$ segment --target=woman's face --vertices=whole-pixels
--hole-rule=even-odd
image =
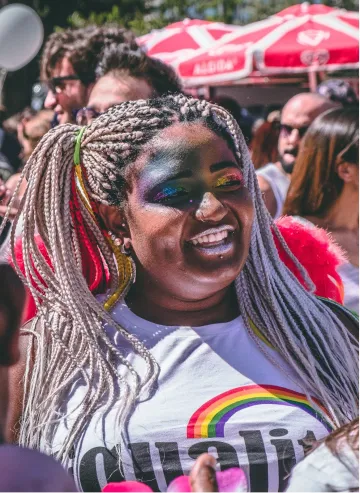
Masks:
[[[176,298],[194,300],[211,295],[230,285],[241,271],[248,255],[254,210],[252,201],[233,153],[224,139],[198,123],[188,124],[179,123],[162,131],[152,141],[136,162],[125,212],[128,234],[139,273]]]

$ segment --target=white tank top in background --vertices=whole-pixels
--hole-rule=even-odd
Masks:
[[[343,304],[350,310],[358,314],[359,312],[359,267],[355,266],[349,262],[345,262],[336,269],[341,278],[344,286],[344,300]],[[293,216],[293,218],[307,227],[315,228],[316,226],[310,221],[300,216]]]
[[[298,384],[296,376],[280,355],[255,336],[255,341],[245,327],[241,317],[227,323],[215,324],[196,328],[161,326],[137,317],[123,302],[119,302],[111,314],[113,319],[139,338],[151,352],[160,367],[157,390],[151,398],[137,404],[129,422],[127,443],[121,447],[123,473],[119,471],[116,445],[121,444],[119,427],[115,421],[116,406],[105,415],[103,408],[89,417],[86,427],[74,450],[65,465],[71,471],[80,490],[100,492],[107,482],[137,479],[148,484],[155,491],[166,491],[169,483],[177,476],[189,473],[197,457],[204,452],[211,452],[218,460],[218,467],[222,469],[239,466],[245,469],[249,483],[249,491],[284,491],[289,473],[295,463],[302,460],[308,441],[325,437],[330,429],[326,412],[322,415],[316,412]],[[54,452],[60,449],[70,423],[80,411],[76,408],[85,391],[85,383],[79,380],[72,385],[62,411],[67,417],[58,427],[49,452]],[[120,348],[140,373],[144,375],[144,363],[133,352],[131,348],[113,328],[106,325],[105,329],[116,347]],[[263,354],[262,349],[270,354],[272,361]]]
[[[257,175],[263,177],[269,184],[274,194],[276,200],[277,206],[276,215],[275,213],[274,220],[281,216],[283,207],[287,194],[290,183],[290,180],[287,175],[280,170],[275,164],[271,163],[255,171]]]
[[[338,267],[337,271],[341,277],[344,285],[344,305],[349,309],[359,314],[359,267],[355,266],[349,262],[346,262]]]

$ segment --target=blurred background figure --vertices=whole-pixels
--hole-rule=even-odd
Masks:
[[[50,110],[42,110],[37,113],[31,110],[26,110],[11,120],[10,125],[16,124],[17,132],[17,141],[20,145],[19,159],[21,157],[21,165],[17,167],[17,172],[12,174],[4,179],[0,181],[0,216],[5,214],[6,209],[6,205],[12,193],[14,192],[19,180],[21,168],[26,162],[37,145],[43,136],[51,127],[51,123],[54,116],[54,112]],[[21,199],[26,189],[26,180],[23,180],[18,192],[18,203]]]
[[[344,304],[351,310],[358,312],[359,294],[359,118],[357,109],[349,107],[335,109],[319,116],[310,127],[302,143],[283,211],[284,214],[301,217],[309,224],[326,229],[346,253],[348,261],[339,267],[338,271],[342,278],[345,290]]]
[[[358,99],[354,90],[349,83],[340,79],[331,79],[325,81],[318,85],[316,92],[332,101],[340,103],[344,107],[358,105],[359,103]]]
[[[252,137],[252,128],[255,120],[252,116],[246,109],[241,107],[238,102],[234,99],[226,96],[219,96],[212,98],[212,102],[224,108],[234,117],[238,124],[241,129],[248,147],[250,146]]]
[[[78,111],[76,120],[79,125],[87,125],[94,118],[107,111],[110,107],[125,101],[141,99],[147,99],[172,93],[179,93],[182,89],[180,81],[172,68],[159,60],[151,58],[139,50],[132,50],[127,46],[114,44],[105,48],[96,71],[97,80],[91,91],[87,106]]]
[[[21,121],[26,121],[30,119],[38,113],[31,106],[27,106],[21,111],[12,115],[3,122],[3,127],[5,131],[17,138],[18,136],[18,126]]]
[[[75,29],[69,29],[51,34],[45,45],[41,61],[41,80],[47,84],[48,90],[44,105],[48,109],[55,110],[55,117],[54,124],[71,122],[75,119],[77,110],[85,106],[92,88],[95,81],[95,70],[104,48],[112,43],[128,45],[131,49],[138,49],[134,34],[124,28],[107,26],[101,27],[90,26],[85,28]]]
[[[340,104],[331,101],[322,96],[312,93],[299,93],[288,101],[281,112],[280,131],[278,141],[278,151],[279,159],[276,163],[271,162],[257,171],[258,182],[266,205],[269,211],[274,218],[278,218],[281,214],[283,206],[290,183],[292,173],[299,150],[300,143],[312,121],[320,114],[339,105]]]
[[[21,149],[16,137],[6,125],[6,119],[7,113],[5,107],[0,105],[0,180],[5,181],[14,173],[19,169],[21,163],[20,156]]]
[[[275,119],[274,120],[263,122],[257,129],[253,135],[251,143],[251,156],[255,169],[258,169],[270,163],[274,163],[278,161],[278,142],[280,130],[280,121]]]
[[[51,123],[54,116],[54,112],[50,110],[42,110],[37,113],[28,108],[25,112],[12,119],[11,126],[16,124],[17,134],[17,141],[21,145],[19,155],[21,159],[21,166],[18,167],[17,172],[13,172],[3,180],[0,179],[0,224],[6,212],[8,203],[18,184],[21,174],[22,167],[26,162],[37,145],[43,136],[51,127]],[[0,260],[7,261],[10,253],[10,241],[11,223],[9,221],[0,237]],[[16,199],[14,203],[8,219],[13,220],[17,213],[17,208],[26,190],[27,183],[24,178],[19,187]],[[17,229],[17,234],[21,235],[21,220]]]
[[[21,157],[24,164],[25,164],[38,143],[46,132],[50,130],[52,121],[54,117],[54,112],[50,110],[41,110],[30,118],[21,120],[18,125],[18,139],[22,147]]]

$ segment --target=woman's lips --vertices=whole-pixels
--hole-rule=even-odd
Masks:
[[[190,240],[190,243],[196,246],[197,245],[205,245],[203,246],[217,244],[221,242],[228,237],[229,233],[229,230],[221,230],[216,232],[201,236],[196,239]]]
[[[209,228],[199,233],[188,240],[188,242],[194,245],[201,244],[206,244],[213,243],[221,241],[227,237],[229,233],[233,233],[235,229],[232,225],[224,224],[216,227]]]
[[[224,255],[232,250],[234,245],[234,232],[226,232],[226,235],[222,234],[215,235],[213,234],[206,236],[204,241],[200,242],[195,240],[188,242],[188,244],[191,248],[200,253],[207,255]]]

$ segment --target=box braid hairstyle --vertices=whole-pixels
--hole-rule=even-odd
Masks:
[[[23,247],[24,276],[18,266],[17,270],[28,286],[37,304],[38,316],[29,330],[33,334],[35,358],[27,363],[24,409],[20,433],[20,445],[51,451],[50,443],[70,384],[80,377],[86,386],[86,393],[57,458],[65,460],[84,429],[88,417],[106,403],[105,412],[115,405],[118,410],[117,423],[124,444],[127,437],[127,424],[136,403],[155,393],[159,367],[151,354],[138,339],[113,321],[108,311],[119,298],[124,296],[132,280],[131,263],[119,250],[101,223],[97,210],[98,204],[117,205],[126,199],[126,171],[141,153],[145,145],[163,129],[177,122],[199,122],[221,135],[231,144],[254,203],[255,212],[249,255],[242,271],[235,282],[240,312],[247,328],[261,350],[271,360],[271,356],[260,344],[251,327],[255,325],[258,330],[293,369],[305,393],[319,413],[323,412],[316,402],[318,398],[328,410],[335,429],[358,414],[358,385],[357,354],[354,342],[346,329],[331,311],[311,293],[313,286],[306,272],[292,254],[277,229],[263,202],[252,163],[242,134],[235,120],[222,107],[179,94],[156,99],[131,101],[117,105],[82,129],[72,124],[58,126],[47,133],[38,145],[24,168],[23,175],[28,179],[28,186],[19,208],[23,219]],[[106,335],[103,324],[111,324],[132,346],[134,351],[145,361],[147,372],[140,376]],[[307,282],[308,290],[304,289],[279,258],[272,234],[276,236]],[[99,302],[93,294],[106,291],[106,304]],[[46,256],[35,239],[38,232],[46,248]],[[14,253],[14,242],[17,219],[12,230],[12,248]],[[118,371],[119,364],[128,367],[126,373]]]

